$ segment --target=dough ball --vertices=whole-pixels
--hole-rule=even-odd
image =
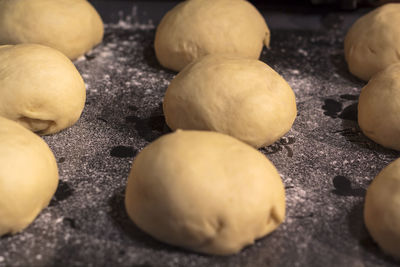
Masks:
[[[138,227],[161,241],[203,253],[224,255],[235,253],[274,230],[283,222],[285,215],[285,196],[283,184],[279,175],[272,163],[262,154],[253,148],[229,136],[214,132],[190,131],[179,130],[171,134],[165,135],[144,148],[135,159],[127,183],[125,203],[128,214]]]
[[[266,64],[258,60],[237,58],[231,56],[209,55],[189,65],[172,80],[164,98],[163,108],[167,124],[172,130],[179,129],[210,130],[227,134],[239,139],[255,147],[260,147],[272,144],[290,129],[295,119],[297,113],[294,93],[284,79]]]
[[[102,41],[104,30],[103,23],[97,11],[85,0],[13,0],[0,0],[0,44],[8,44],[35,43],[45,45],[57,49],[71,59],[75,59],[91,49]]]
[[[244,0],[188,0],[179,4],[165,15],[158,26],[155,37],[155,50],[157,58],[161,65],[169,69],[179,71],[188,64],[196,59],[208,54],[232,53],[242,57],[256,59],[259,57],[264,44],[268,47],[270,39],[270,32],[264,19],[254,6]]]
[[[391,148],[396,150],[400,150],[400,67],[400,63],[389,66],[383,71],[374,75],[368,83],[362,90],[359,98],[358,109],[358,123],[363,133],[372,140],[386,147]]]
[[[17,233],[25,228],[33,221],[43,208],[47,206],[55,192],[58,184],[58,170],[55,158],[52,152],[44,141],[36,135],[13,121],[0,117],[0,235]]]
[[[84,82],[76,68],[68,58],[58,51],[51,48],[39,45],[29,44],[23,44],[12,46],[0,46],[0,116],[5,117],[18,122],[31,130],[40,134],[52,134],[70,126],[78,120],[83,110],[86,96],[86,90]]]
[[[367,191],[365,200],[364,213],[364,218],[367,229],[373,238],[385,252],[395,257],[400,259],[400,159],[397,159],[382,170],[372,182]]]
[[[363,80],[367,81],[376,73],[393,63],[400,62],[400,3],[396,4],[388,4],[376,9],[357,20],[347,33],[344,44],[345,56],[350,72],[354,75]]]

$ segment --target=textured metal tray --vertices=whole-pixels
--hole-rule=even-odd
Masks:
[[[262,9],[272,33],[271,48],[264,50],[261,58],[282,75],[294,89],[297,99],[298,115],[291,131],[275,144],[261,150],[274,162],[285,183],[287,199],[287,217],[285,223],[274,232],[236,255],[225,257],[200,255],[160,243],[138,229],[127,217],[123,203],[125,185],[132,161],[137,152],[150,142],[169,131],[164,121],[161,105],[164,92],[175,73],[165,70],[158,64],[153,51],[154,25],[175,2],[142,2],[111,1],[94,3],[107,23],[104,42],[90,53],[75,62],[87,85],[87,101],[82,117],[76,125],[60,133],[44,138],[53,150],[58,161],[61,181],[56,194],[49,207],[44,210],[30,227],[18,235],[0,237],[0,266],[259,266],[395,266],[400,263],[384,255],[369,236],[363,223],[362,213],[365,190],[372,179],[385,165],[400,156],[398,152],[385,149],[365,138],[357,126],[356,117],[358,96],[364,83],[348,74],[343,55],[343,38],[348,27],[364,10],[359,10],[355,13],[339,13],[326,10],[293,12],[279,9]]]

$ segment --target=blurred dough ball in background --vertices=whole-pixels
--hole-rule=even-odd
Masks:
[[[363,133],[368,137],[377,143],[391,149],[400,150],[400,63],[392,65],[380,72],[374,75],[368,83],[362,90],[359,98],[358,109],[358,123]]]
[[[86,90],[84,82],[78,71],[69,59],[62,53],[54,49],[40,45],[32,44],[22,44],[18,45],[10,45],[0,46],[0,116],[5,117],[18,122],[27,128],[39,134],[52,134],[68,127],[75,123],[79,118],[84,107],[86,96]]]
[[[84,54],[102,41],[104,30],[103,23],[97,11],[85,0],[13,0],[0,0],[0,44],[36,43],[48,46],[57,49],[73,60]]]
[[[400,159],[397,159],[382,170],[372,182],[368,188],[365,199],[364,214],[364,218],[367,229],[373,238],[384,251],[400,260]]]
[[[199,252],[211,254],[225,255],[238,252],[243,248],[276,229],[285,219],[285,195],[283,183],[275,167],[262,153],[232,137],[215,132],[179,130],[171,134],[164,135],[143,149],[135,159],[127,183],[125,202],[128,215],[137,226],[154,237],[164,242]]]
[[[155,50],[157,58],[161,65],[169,69],[179,71],[188,64],[194,60],[208,54],[221,53],[232,53],[242,57],[255,59],[259,58],[261,52],[264,44],[268,47],[270,39],[270,33],[266,23],[263,17],[253,5],[244,0],[188,0],[179,4],[167,13],[163,18],[157,28],[155,39]]]
[[[16,123],[7,119],[0,117],[0,235],[17,233],[25,228],[33,221],[43,208],[47,206],[55,192],[58,184],[58,170],[55,158],[52,152],[45,142],[35,134]]]
[[[400,62],[400,3],[387,4],[372,11],[357,20],[350,29],[347,34],[344,42],[345,56],[350,72],[354,75],[363,80],[367,81],[376,73],[382,70],[393,63]]]
[[[282,77],[266,64],[258,60],[238,58],[231,55],[214,55],[206,56],[192,63],[183,69],[172,81],[166,91],[163,104],[163,109],[167,124],[172,130],[181,129],[204,130],[215,131],[230,135],[255,147],[260,147],[272,144],[290,130],[297,114],[296,101],[293,90]]]

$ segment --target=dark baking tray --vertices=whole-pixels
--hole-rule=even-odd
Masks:
[[[60,133],[43,137],[55,153],[60,171],[60,184],[50,206],[43,211],[31,226],[19,234],[0,238],[0,266],[242,266],[395,266],[400,263],[383,254],[368,234],[363,223],[362,211],[366,188],[375,175],[388,163],[400,156],[398,152],[382,148],[364,137],[357,125],[357,103],[360,90],[365,83],[354,78],[347,70],[343,55],[343,39],[347,29],[356,18],[368,10],[362,9],[352,13],[322,8],[291,8],[264,4],[259,6],[271,29],[271,48],[263,51],[261,58],[282,75],[294,89],[297,99],[298,115],[291,131],[276,143],[261,150],[274,162],[285,183],[287,200],[287,219],[277,230],[236,255],[225,257],[201,255],[160,243],[138,229],[127,217],[123,204],[125,184],[133,158],[145,145],[169,131],[164,121],[161,105],[164,92],[175,73],[164,69],[158,64],[153,51],[154,27],[166,11],[177,3],[173,1],[130,2],[126,1],[93,1],[107,24],[103,44],[75,62],[87,85],[87,101],[82,117],[76,125]]]

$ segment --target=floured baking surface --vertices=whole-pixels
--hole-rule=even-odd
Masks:
[[[372,179],[388,163],[400,156],[398,152],[385,149],[364,137],[357,126],[356,115],[358,96],[364,83],[353,78],[347,71],[342,49],[343,39],[348,26],[346,18],[334,13],[318,17],[319,28],[280,27],[275,20],[280,16],[271,14],[267,22],[271,27],[271,49],[260,57],[285,78],[296,93],[298,115],[291,131],[273,145],[261,150],[276,166],[285,183],[287,209],[286,220],[275,232],[235,256],[225,257],[210,257],[181,250],[158,242],[139,230],[130,222],[123,205],[125,185],[133,158],[149,142],[169,131],[165,124],[161,106],[163,95],[174,73],[162,69],[157,62],[153,49],[155,26],[151,23],[138,23],[133,19],[106,26],[104,42],[89,54],[75,62],[85,81],[87,88],[87,102],[81,118],[74,126],[60,133],[45,138],[57,158],[61,181],[57,192],[49,208],[45,209],[34,223],[21,234],[0,238],[0,266],[54,265],[83,266],[266,266],[394,266],[398,264],[383,254],[368,235],[363,224],[362,212],[365,190]],[[312,20],[311,16],[302,19]]]

